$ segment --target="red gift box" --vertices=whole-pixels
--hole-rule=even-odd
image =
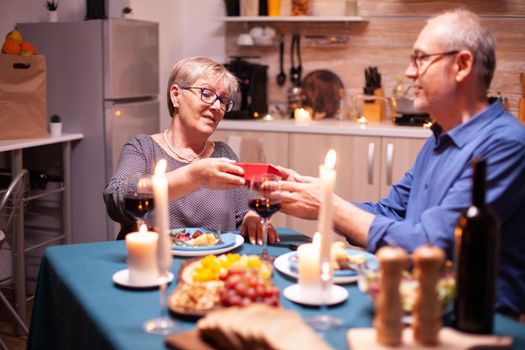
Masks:
[[[275,167],[269,164],[261,163],[237,163],[235,164],[243,168],[244,172],[244,178],[248,183],[253,176],[266,173],[273,174],[280,176],[280,171]]]

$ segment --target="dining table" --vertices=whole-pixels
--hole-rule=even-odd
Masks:
[[[28,349],[167,349],[164,336],[146,333],[143,329],[144,322],[160,315],[160,294],[158,288],[134,289],[119,286],[111,279],[115,273],[127,268],[127,251],[125,241],[100,242],[54,246],[45,249],[40,267],[28,339]],[[322,332],[320,336],[335,349],[348,349],[347,334],[349,329],[359,327],[371,327],[374,313],[373,304],[369,296],[361,291],[354,282],[342,285],[348,292],[348,297],[344,302],[325,308],[328,314],[342,318],[344,322],[341,327]],[[320,307],[296,304],[284,297],[282,291],[297,280],[274,269],[272,280],[281,291],[280,303],[283,308],[296,311],[304,318],[320,314]],[[514,349],[525,349],[525,325],[496,313],[494,333],[513,336]],[[279,256],[292,251],[293,245],[308,242],[309,238],[289,228],[277,228],[281,241],[276,245],[269,245],[268,250],[271,256]],[[171,271],[175,277],[168,287],[168,296],[177,287],[179,270],[184,262],[196,258],[174,256]],[[177,323],[180,332],[196,328],[196,321],[170,313],[170,317]],[[245,243],[231,251],[240,254],[260,254],[261,246]]]

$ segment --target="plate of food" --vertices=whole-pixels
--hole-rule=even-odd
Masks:
[[[331,253],[332,257],[334,274],[333,279],[335,284],[341,284],[357,282],[367,271],[376,271],[379,265],[374,255],[363,250],[353,249],[347,249],[342,242],[335,242],[332,246]],[[296,252],[289,252],[278,257],[274,262],[276,269],[287,276],[294,278],[298,278],[298,261]]]
[[[220,254],[231,250],[241,245],[244,241],[243,237],[234,233],[224,233],[219,236],[219,239],[212,231],[201,228],[182,228],[180,229],[174,229],[170,230],[170,236],[172,243],[171,251],[174,255],[185,256],[201,256],[209,254]]]
[[[197,318],[219,308],[233,306],[241,306],[256,302],[260,302],[272,305],[279,305],[279,290],[272,282],[272,264],[262,261],[258,255],[241,255],[233,253],[218,255],[211,255],[198,259],[190,260],[182,264],[179,274],[179,282],[176,289],[168,299],[168,306],[171,312],[183,318]]]
[[[378,263],[376,257],[372,254],[362,250],[354,249],[347,249],[339,250],[335,253],[332,247],[333,265],[334,277],[355,276],[359,275],[359,269],[366,270],[376,270],[378,267]],[[297,253],[289,255],[289,259],[290,267],[293,271],[298,272],[298,262]]]

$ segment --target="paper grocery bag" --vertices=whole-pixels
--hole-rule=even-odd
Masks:
[[[47,92],[46,87],[47,83],[46,64],[44,55],[23,56],[0,54],[0,139],[35,138],[47,137]]]

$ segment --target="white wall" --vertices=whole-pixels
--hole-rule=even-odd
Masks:
[[[133,18],[154,21],[159,23],[160,39],[160,60],[159,64],[161,113],[160,130],[166,129],[169,124],[170,120],[166,105],[165,91],[169,74],[174,63],[183,57],[197,55],[208,56],[220,62],[225,62],[225,37],[224,24],[217,19],[225,15],[223,0],[109,0],[107,14],[113,14],[120,7],[128,3],[133,10]],[[45,0],[0,0],[0,40],[20,22],[38,22],[47,21],[47,11],[44,6]],[[86,9],[86,0],[59,0],[59,21],[79,21],[84,20]],[[37,49],[39,44],[34,43]]]
[[[225,34],[224,23],[217,19],[225,15],[223,0],[130,0],[130,6],[135,14],[134,18],[156,21],[160,23],[160,84],[161,116],[160,126],[161,130],[167,129],[171,120],[166,106],[166,92],[168,79],[172,66],[181,58],[194,55],[207,56],[221,62],[225,62]]]

